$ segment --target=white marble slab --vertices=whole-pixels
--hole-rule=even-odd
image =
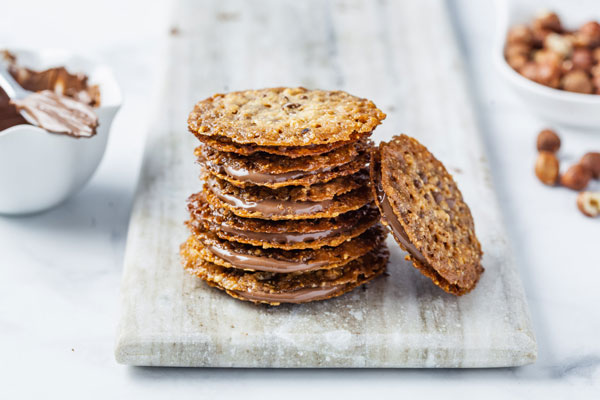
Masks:
[[[148,140],[144,165],[129,230],[122,287],[122,312],[116,347],[117,361],[133,365],[248,367],[489,367],[522,365],[535,361],[537,350],[524,295],[507,242],[465,79],[465,74],[444,4],[434,0],[424,2],[317,1],[201,2],[181,1],[175,14],[179,33],[171,38],[170,73],[161,108]],[[186,117],[194,102],[215,92],[268,86],[301,84],[309,87],[338,88],[374,100],[389,116],[373,137],[375,141],[388,138],[403,131],[423,141],[453,172],[474,215],[477,233],[483,245],[485,273],[475,291],[458,299],[441,291],[404,261],[403,254],[391,240],[390,276],[382,278],[355,292],[330,301],[297,306],[261,307],[236,301],[183,272],[177,250],[187,233],[183,226],[186,196],[200,188],[193,156],[194,138],[185,131]]]

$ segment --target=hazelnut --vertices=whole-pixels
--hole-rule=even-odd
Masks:
[[[559,174],[559,162],[554,153],[543,151],[539,153],[539,154],[535,164],[535,173],[539,180],[544,184],[552,186],[556,184]]]
[[[562,62],[560,67],[562,75],[563,74],[565,74],[573,70],[573,64],[572,60],[567,59]]]
[[[510,67],[517,71],[519,71],[527,64],[529,60],[527,56],[521,55],[515,55],[510,57],[509,58],[508,56],[506,60]]]
[[[533,61],[539,64],[547,64],[553,66],[557,66],[561,65],[564,57],[560,54],[548,49],[537,50],[533,55]]]
[[[581,26],[576,33],[579,37],[585,44],[587,46],[594,47],[600,45],[600,24],[595,21],[590,21]]]
[[[543,44],[545,39],[549,34],[553,33],[554,32],[548,29],[533,28],[535,29],[532,29],[533,41],[533,45],[537,47],[542,47]]]
[[[592,81],[594,86],[595,86],[595,94],[600,94],[600,76],[595,76]]]
[[[561,85],[564,90],[586,94],[592,93],[593,89],[592,82],[590,78],[587,73],[581,70],[574,70],[564,75],[561,81]]]
[[[583,70],[587,72],[590,71],[594,63],[591,50],[584,48],[576,48],[573,52],[571,57],[574,68]]]
[[[545,151],[553,153],[557,152],[559,149],[561,144],[561,140],[555,131],[548,129],[544,129],[538,134],[537,141],[537,150],[541,152],[541,151]]]
[[[510,28],[507,34],[507,43],[512,44],[518,43],[530,45],[532,43],[533,37],[531,30],[528,26],[523,24],[519,24],[514,26]]]
[[[594,62],[598,64],[599,62],[600,64],[600,47],[593,49],[592,52],[592,57]]]
[[[555,88],[559,87],[560,79],[560,68],[557,66],[549,64],[540,64],[533,62],[528,62],[523,66],[519,72],[525,77],[538,83]]]
[[[557,14],[548,10],[541,10],[536,16],[533,22],[533,26],[534,30],[546,29],[555,32],[562,32],[562,26],[559,18]]]
[[[558,88],[560,84],[560,69],[558,65],[544,64],[539,64],[537,70],[537,74],[538,82],[544,85],[554,88]]]
[[[589,170],[591,173],[592,177],[596,179],[600,179],[600,152],[587,152],[581,159],[579,163]]]
[[[589,217],[597,217],[600,213],[600,192],[593,192],[586,191],[578,193],[580,194],[577,197],[577,205],[580,211],[585,215]]]
[[[510,44],[506,44],[504,53],[507,59],[508,58],[520,55],[524,56],[528,56],[531,50],[531,46],[528,45],[523,43],[514,43]]]
[[[573,51],[573,45],[571,40],[566,36],[561,35],[557,33],[549,33],[545,38],[543,43],[545,48],[553,52],[558,54],[563,57],[569,56]]]
[[[565,187],[569,188],[573,190],[582,190],[586,188],[591,178],[591,172],[587,168],[580,164],[577,164],[572,166],[561,176],[560,181],[561,185]]]

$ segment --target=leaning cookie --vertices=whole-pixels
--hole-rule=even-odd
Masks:
[[[481,264],[482,250],[475,233],[473,219],[469,208],[463,200],[462,195],[452,177],[441,163],[422,145],[416,140],[405,135],[395,136],[390,143],[381,143],[378,149],[373,150],[370,164],[373,194],[382,215],[382,222],[389,228],[399,245],[409,253],[408,257],[415,267],[445,291],[457,295],[463,295],[474,288],[484,270]]]

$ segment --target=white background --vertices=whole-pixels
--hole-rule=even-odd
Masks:
[[[449,3],[470,72],[473,92],[500,202],[527,294],[539,348],[538,363],[523,368],[486,370],[259,370],[133,368],[116,364],[113,355],[114,336],[118,317],[118,295],[126,233],[133,193],[138,177],[146,129],[153,119],[153,106],[164,82],[164,52],[169,30],[170,7],[166,1],[37,1],[4,1],[0,18],[0,47],[60,47],[99,57],[113,68],[124,92],[125,104],[114,125],[105,158],[90,184],[79,194],[51,212],[28,217],[0,217],[0,398],[59,397],[63,398],[138,397],[152,398],[231,397],[258,398],[343,397],[348,398],[417,396],[421,398],[533,398],[600,398],[600,219],[588,220],[575,209],[575,192],[543,187],[533,176],[535,134],[546,125],[521,107],[492,68],[490,56],[494,17],[490,2],[459,0]],[[564,145],[561,151],[565,166],[587,151],[600,149],[600,126],[597,132],[586,133],[560,128]]]

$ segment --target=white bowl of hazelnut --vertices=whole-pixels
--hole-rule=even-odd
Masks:
[[[110,69],[88,58],[77,56],[61,50],[50,49],[38,51],[14,50],[0,52],[0,61],[22,87],[36,93],[50,90],[82,103],[92,108],[97,117],[98,124],[94,134],[88,137],[77,137],[72,135],[53,133],[28,123],[13,105],[5,92],[0,89],[0,214],[28,214],[42,211],[58,205],[82,188],[96,170],[103,156],[112,122],[121,104],[120,89]]]
[[[498,18],[499,18],[496,39],[494,61],[499,72],[514,91],[533,112],[554,123],[584,128],[600,128],[600,6],[596,0],[579,0],[576,6],[571,2],[552,0],[538,0],[525,2],[514,0],[497,0]]]

